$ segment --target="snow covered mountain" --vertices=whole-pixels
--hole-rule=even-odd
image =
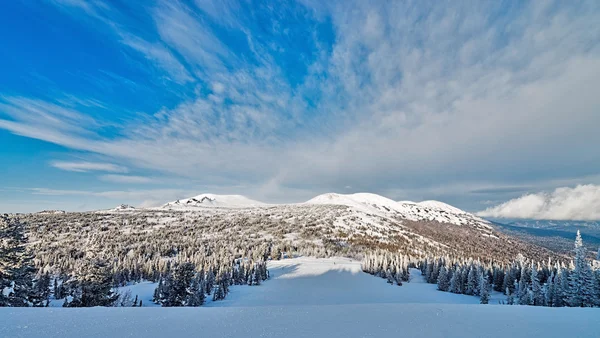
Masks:
[[[112,209],[109,210],[112,211],[117,211],[115,212],[122,211],[133,211],[137,210],[136,208],[130,205],[126,204],[122,204]]]
[[[295,204],[267,204],[239,195],[220,195],[207,193],[193,197],[174,201],[165,204],[159,209],[178,210],[188,210],[210,208],[233,209],[262,207],[267,206],[279,208],[287,208],[292,206],[311,205],[338,205],[350,207],[354,211],[376,216],[396,219],[404,219],[412,221],[432,221],[460,225],[472,225],[483,228],[490,229],[490,222],[452,206],[442,202],[430,200],[416,203],[408,201],[397,202],[393,200],[376,194],[368,193],[343,194],[333,193],[328,193],[317,196],[303,203]]]
[[[228,208],[243,208],[264,206],[265,204],[261,202],[253,200],[241,195],[220,195],[205,193],[207,194],[202,194],[189,198],[167,203],[160,208],[167,209],[178,209],[211,207]]]
[[[438,201],[426,201],[417,203],[408,201],[397,202],[379,195],[368,193],[342,194],[332,193],[327,193],[316,197],[304,203],[307,204],[328,204],[348,206],[364,212],[370,213],[382,216],[390,216],[415,221],[433,221],[461,225],[474,225],[479,227],[490,228],[490,222],[452,206]]]

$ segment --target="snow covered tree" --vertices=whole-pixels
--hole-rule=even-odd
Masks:
[[[29,299],[33,306],[37,307],[41,307],[48,306],[51,289],[50,290],[51,278],[49,273],[45,273],[40,275],[34,282],[34,284],[31,295],[30,295]]]
[[[578,230],[575,242],[575,253],[574,268],[569,275],[568,304],[572,307],[586,307],[593,306],[594,302],[593,291],[593,277],[590,265],[586,259],[586,253],[580,233]]]
[[[119,297],[119,295],[113,291],[112,275],[109,267],[106,261],[100,258],[92,258],[80,267],[73,278],[65,283],[69,293],[72,297],[71,301],[66,303],[66,307],[83,307],[106,306],[113,306]]]
[[[196,307],[204,304],[205,300],[204,286],[204,282],[201,276],[197,274],[197,276],[193,278],[190,288],[188,297],[186,300],[186,306]]]
[[[450,277],[448,271],[445,266],[446,265],[442,265],[439,273],[438,276],[437,285],[438,283],[438,289],[442,291],[448,291],[450,288]]]
[[[514,303],[514,297],[509,288],[507,287],[505,291],[505,293],[507,296],[507,304],[509,305],[513,305]]]
[[[555,282],[554,284],[555,275],[554,271],[552,271],[550,276],[547,281],[545,285],[544,284],[545,290],[544,294],[545,296],[545,305],[551,307],[555,305],[553,305],[554,300]]]
[[[598,269],[594,271],[594,281],[593,290],[595,306],[596,306],[600,307],[600,269]]]
[[[171,273],[165,278],[163,284],[159,285],[160,289],[157,293],[159,303],[165,307],[174,307],[185,306],[188,299],[191,293],[190,288],[195,272],[194,264],[187,262],[178,264]]]
[[[64,306],[69,307],[113,306],[120,296],[113,291],[113,274],[107,260],[103,257],[102,250],[102,242],[100,238],[96,236],[92,236],[88,241],[87,246],[86,259],[82,261],[72,278],[64,283],[72,298],[71,302],[66,300]]]
[[[29,299],[33,292],[33,278],[35,270],[32,261],[33,257],[26,248],[27,240],[25,236],[23,226],[19,219],[5,215],[0,215],[0,306],[13,306],[18,307],[29,306]]]
[[[531,270],[531,288],[532,298],[534,298],[530,300],[530,305],[541,306],[545,306],[545,299],[544,294],[542,290],[538,276],[538,271],[536,267],[532,261],[530,272]]]
[[[462,292],[462,287],[461,289],[462,283],[462,270],[460,267],[456,267],[452,276],[450,280],[450,284],[449,291],[453,293],[461,294]]]
[[[468,273],[467,285],[465,290],[465,294],[470,295],[475,295],[479,285],[478,284],[478,280],[479,276],[478,275],[475,267],[471,266]]]
[[[480,274],[480,288],[479,292],[480,296],[480,303],[483,304],[488,304],[489,302],[490,297],[489,290],[489,283],[486,276],[484,274]]]

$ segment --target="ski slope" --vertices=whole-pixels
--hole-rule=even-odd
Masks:
[[[412,271],[412,281],[401,286],[388,285],[385,280],[360,272],[360,263],[341,258],[322,259],[306,258],[270,262],[271,279],[258,286],[233,286],[226,301],[210,302],[201,308],[96,308],[76,309],[54,308],[0,308],[0,337],[168,337],[191,336],[216,337],[379,337],[387,336],[426,337],[597,337],[600,329],[600,309],[555,308],[497,305],[479,305],[477,297],[446,293],[435,290],[435,285],[425,284],[417,271]],[[137,290],[152,290],[148,285],[142,284]]]

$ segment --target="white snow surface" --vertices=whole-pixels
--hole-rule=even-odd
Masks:
[[[326,193],[318,196],[304,203],[307,204],[322,204],[345,205],[364,212],[386,217],[391,216],[402,218],[414,221],[434,221],[461,225],[470,224],[485,228],[491,228],[488,221],[445,203],[437,201],[425,201],[417,203],[409,201],[405,201],[397,202],[382,196],[370,193],[341,194],[333,193]]]
[[[122,211],[136,211],[136,208],[130,205],[124,204],[122,204],[114,208],[109,210],[109,211],[113,211],[117,212]]]
[[[0,308],[0,337],[180,337],[187,336],[220,337],[385,337],[393,336],[414,337],[596,337],[600,329],[599,309],[585,308],[551,308],[498,305],[479,305],[477,297],[458,295],[437,291],[435,285],[425,284],[418,271],[411,271],[412,281],[401,286],[389,285],[382,279],[360,272],[360,263],[342,258],[319,259],[311,258],[296,258],[268,263],[272,278],[259,286],[233,286],[227,300],[207,304],[198,308]],[[134,289],[148,293],[153,289],[150,283],[139,283]],[[497,302],[498,294],[493,294],[492,302]]]
[[[307,205],[340,205],[349,207],[358,212],[394,219],[405,219],[413,221],[434,221],[459,225],[472,225],[484,230],[491,230],[490,222],[443,202],[435,201],[425,201],[417,203],[409,201],[402,201],[398,202],[376,194],[368,193],[343,194],[333,193],[322,194],[303,203],[291,204],[268,204],[247,198],[241,195],[220,195],[206,193],[193,197],[170,202],[156,209],[161,210],[194,211],[212,209],[224,210],[231,209],[247,209],[263,207],[271,207],[286,208],[290,206]],[[118,210],[114,209],[110,211],[140,211],[143,209],[136,209]]]
[[[443,210],[450,213],[459,214],[466,214],[466,212],[460,209],[445,203],[439,201],[431,200],[426,200],[428,201],[424,201],[417,203],[418,205],[430,208],[435,209]]]
[[[267,204],[253,200],[241,195],[220,195],[205,193],[207,194],[201,194],[190,198],[177,200],[177,201],[167,203],[161,208],[172,208],[207,207],[236,208],[243,208],[264,206]]]

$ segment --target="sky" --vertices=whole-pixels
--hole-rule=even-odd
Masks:
[[[466,210],[493,213],[495,217],[529,216],[597,219],[600,200],[600,1],[587,1],[257,1],[199,0],[193,1],[19,0],[2,2],[0,14],[0,212],[29,212],[47,209],[88,210],[113,207],[122,203],[148,207],[202,193],[239,194],[267,202],[301,202],[322,193],[372,192],[397,200],[440,200]],[[559,204],[553,196],[570,202]]]

